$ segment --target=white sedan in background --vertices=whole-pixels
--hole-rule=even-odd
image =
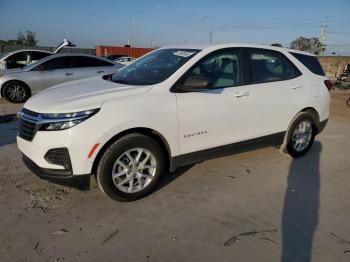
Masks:
[[[124,65],[128,65],[129,64],[135,60],[137,59],[133,57],[121,57],[113,61],[119,63],[120,63]]]

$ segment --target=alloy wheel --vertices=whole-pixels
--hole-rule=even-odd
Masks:
[[[21,101],[25,99],[26,93],[25,89],[22,85],[18,84],[13,84],[9,86],[8,86],[6,90],[6,94],[9,99],[13,101]]]
[[[117,188],[119,190],[126,193],[135,193],[141,191],[149,185],[153,179],[156,173],[156,168],[157,168],[155,156],[149,151],[143,148],[134,148],[125,152],[119,156],[114,165],[112,171],[112,179],[114,184]]]
[[[305,150],[310,143],[312,138],[313,130],[313,128],[311,122],[307,120],[304,120],[297,125],[293,133],[292,138],[292,145],[294,149],[298,152]]]

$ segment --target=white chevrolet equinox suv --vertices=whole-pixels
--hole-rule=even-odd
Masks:
[[[24,105],[20,113],[20,126],[17,142],[25,163],[33,172],[43,178],[54,180],[68,180],[94,174],[101,191],[110,198],[123,201],[136,200],[150,193],[157,185],[161,176],[182,166],[225,155],[267,146],[281,145],[281,149],[293,157],[300,157],[310,150],[315,137],[326,125],[329,115],[331,82],[327,79],[316,57],[308,53],[270,46],[239,44],[222,44],[209,46],[177,46],[160,48],[140,58],[113,75],[79,80],[52,87],[30,98]]]

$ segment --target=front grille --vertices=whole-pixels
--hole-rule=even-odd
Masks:
[[[18,136],[26,140],[30,141],[34,138],[36,131],[36,123],[31,122],[26,120],[22,118],[20,121],[20,124]]]
[[[37,130],[37,126],[38,118],[39,114],[28,110],[23,108],[20,115],[20,123],[18,136],[28,141],[32,141],[34,137]]]
[[[62,166],[67,170],[71,168],[71,165],[69,153],[67,148],[56,148],[48,150],[44,157],[47,162],[51,164],[58,165]]]

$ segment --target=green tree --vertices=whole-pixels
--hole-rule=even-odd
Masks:
[[[326,49],[325,45],[320,42],[318,38],[314,37],[310,38],[303,37],[299,37],[290,43],[290,48],[308,52],[318,55],[324,52]]]
[[[36,38],[36,33],[31,31],[27,31],[24,33],[21,31],[19,31],[17,35],[17,44],[25,47],[30,46],[37,46],[38,42],[39,42]]]

